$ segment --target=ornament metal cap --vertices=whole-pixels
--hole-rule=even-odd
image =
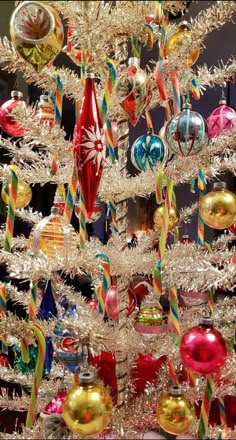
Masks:
[[[140,59],[136,57],[130,57],[128,61],[128,65],[130,66],[134,66],[139,67],[140,65]]]
[[[190,109],[191,111],[192,107],[192,106],[190,102],[187,102],[183,103],[183,104],[182,108],[185,109]]]
[[[60,209],[58,207],[54,206],[52,206],[51,210],[51,214],[55,215],[59,215],[60,211]]]
[[[88,78],[93,79],[95,78],[95,76],[94,72],[87,72],[85,76],[87,80]]]
[[[48,102],[48,95],[43,94],[41,95],[40,96],[40,103],[41,101],[46,102],[44,101]]]
[[[180,386],[174,385],[170,387],[170,393],[173,395],[178,396],[182,395],[182,390]]]
[[[213,189],[216,189],[227,188],[227,186],[226,182],[215,182],[213,185]]]
[[[227,105],[227,102],[225,98],[223,98],[219,101],[219,105]]]
[[[14,90],[12,91],[11,92],[11,97],[14,98],[14,97],[23,98],[23,93],[19,91]]]
[[[79,380],[79,383],[82,384],[88,384],[93,382],[94,381],[94,377],[95,377],[93,373],[88,371],[84,371],[86,372],[80,372],[78,376]]]
[[[184,234],[183,236],[182,234],[182,239],[189,239],[189,235],[188,234]]]
[[[213,326],[213,319],[209,317],[202,317],[199,322],[200,325]]]
[[[178,29],[182,28],[183,27],[187,28],[189,30],[191,29],[191,25],[188,21],[184,20],[182,21],[177,25]]]

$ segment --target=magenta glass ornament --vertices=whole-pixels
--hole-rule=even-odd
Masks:
[[[106,297],[105,306],[106,312],[109,318],[116,320],[118,319],[118,310],[117,289],[117,283],[113,282],[111,287],[108,291]],[[129,316],[133,311],[136,305],[136,300],[134,295],[129,291],[128,292],[128,299],[127,316]]]
[[[206,121],[207,123],[208,129],[208,133],[210,138],[216,137],[222,134],[227,133],[234,130],[236,126],[236,113],[234,109],[226,105],[226,101],[227,100],[223,99],[218,103],[220,104],[209,116]]]
[[[88,219],[90,219],[94,210],[94,206],[103,170],[106,150],[105,136],[96,98],[95,87],[95,79],[94,74],[89,73],[86,78],[83,98],[81,107],[77,121],[75,126],[73,142],[74,146],[74,158],[75,166],[78,172],[78,178],[83,197]]]
[[[48,416],[56,414],[62,414],[62,410],[63,406],[67,393],[67,391],[65,390],[60,390],[56,395],[53,400],[49,402],[41,412],[40,414],[40,418],[42,419]]]
[[[87,306],[92,309],[95,310],[99,311],[98,310],[98,301],[94,298],[89,299],[91,300],[86,301]]]
[[[26,108],[26,104],[23,100],[23,94],[18,91],[11,91],[11,99],[5,102],[0,108],[0,125],[5,133],[12,137],[23,137],[27,129],[18,123],[14,116],[11,116],[12,111],[16,109],[16,108],[24,110]]]
[[[204,375],[212,373],[220,369],[225,364],[227,356],[227,344],[220,332],[213,328],[213,321],[209,318],[202,318],[199,325],[191,328],[186,331],[182,337],[180,343],[180,356],[184,365],[199,374],[203,374]]]

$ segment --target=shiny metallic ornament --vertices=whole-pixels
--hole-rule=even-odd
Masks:
[[[204,118],[198,113],[191,110],[191,104],[185,103],[181,112],[173,116],[168,122],[166,127],[165,138],[169,148],[176,154],[182,156],[186,157],[192,155],[198,154],[208,143],[208,130],[206,122]]]
[[[115,89],[117,98],[119,103],[129,117],[131,123],[134,127],[136,125],[141,115],[149,103],[151,99],[151,88],[150,83],[146,74],[140,67],[140,60],[134,57],[129,59],[129,66],[127,70],[121,75],[117,82],[116,89]]]
[[[229,227],[235,223],[236,219],[236,195],[226,189],[226,184],[223,182],[217,182],[213,187],[213,191],[209,192],[202,200],[199,207],[200,212],[202,217],[204,221],[208,226],[212,228],[221,230]]]
[[[10,25],[10,33],[13,45],[19,54],[28,62],[32,65],[37,72],[40,72],[44,66],[53,61],[62,49],[64,34],[62,22],[58,14],[47,2],[30,1],[26,1],[19,4],[11,16]]]
[[[169,231],[174,229],[179,224],[180,216],[179,212],[176,207],[172,205],[170,209],[169,216],[169,222],[168,229]],[[162,220],[164,213],[164,208],[165,204],[163,203],[164,204],[160,204],[156,209],[153,216],[153,220],[155,225],[158,229],[161,229],[162,225]]]
[[[33,227],[30,234],[29,240],[32,251],[37,256],[40,250],[49,256],[49,257],[54,258],[58,256],[65,256],[72,252],[76,249],[76,234],[74,228],[61,217],[57,208],[53,207],[51,211],[51,216],[46,217]]]
[[[112,400],[106,389],[102,385],[94,383],[94,375],[89,372],[79,373],[79,385],[71,389],[68,393],[64,404],[63,415],[66,424],[71,431],[86,437],[102,433],[109,423],[112,416]]]
[[[18,184],[17,194],[16,205],[16,209],[20,209],[26,207],[30,202],[32,198],[32,192],[31,188],[27,183],[23,181],[19,181]],[[1,196],[5,204],[8,205],[9,201],[9,195],[8,195],[11,191],[11,184],[10,184],[6,186],[8,187],[2,187],[1,194]]]
[[[0,125],[3,130],[7,134],[12,137],[21,137],[25,135],[27,129],[18,123],[14,116],[11,115],[14,110],[20,111],[23,113],[26,109],[27,105],[23,99],[23,94],[19,91],[13,90],[11,93],[11,99],[3,103],[0,108]]]
[[[209,137],[212,138],[216,137],[222,134],[226,134],[235,130],[236,126],[236,113],[234,109],[226,105],[227,103],[225,99],[221,99],[219,103],[219,107],[216,108],[209,116],[206,121],[208,126]]]
[[[167,151],[165,147],[164,143],[160,137],[148,131],[147,134],[140,137],[134,142],[131,148],[131,161],[135,168],[141,171],[152,170],[159,163],[163,163],[167,157]]]
[[[148,295],[144,299],[142,303],[139,311],[136,318],[135,327],[134,325],[135,330],[141,334],[146,335],[159,334],[169,330],[169,327],[167,323],[167,319],[159,301],[157,299],[156,295],[153,291],[149,283],[145,281],[141,281],[140,285],[145,285],[148,290]]]
[[[184,22],[180,23],[176,32],[171,36],[167,42],[165,49],[165,55],[167,56],[176,51],[181,47],[184,41],[190,38],[191,34],[190,30],[191,28],[190,24],[188,22],[184,21]],[[182,58],[184,66],[192,67],[191,66],[196,62],[199,57],[200,53],[200,48],[198,47],[193,47],[189,49],[189,52],[183,54]]]
[[[172,386],[169,393],[162,396],[157,404],[157,420],[162,429],[167,432],[174,435],[178,435],[186,433],[190,430],[194,423],[196,419],[195,409],[194,406],[188,398],[181,393],[181,388],[176,386]]]

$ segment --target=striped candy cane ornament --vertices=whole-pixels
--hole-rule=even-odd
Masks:
[[[215,386],[214,380],[214,376],[212,374],[208,374],[210,375],[207,375],[207,379],[205,391],[202,402],[200,415],[200,419],[198,429],[198,439],[201,440],[205,439],[207,435],[209,416],[211,404],[212,399]]]
[[[156,175],[156,182],[155,188],[156,200],[157,204],[161,204],[163,200],[162,193],[162,189],[163,179],[164,173],[163,166],[162,166],[158,168]]]
[[[172,329],[173,337],[174,341],[177,346],[180,344],[180,340],[181,336],[180,327],[179,315],[178,300],[177,291],[176,287],[173,287],[169,289],[169,293],[170,311],[170,321]]]
[[[114,89],[115,84],[117,75],[116,70],[116,63],[110,58],[108,58],[106,64],[109,70],[109,74],[104,93],[104,96],[102,101],[101,112],[101,116],[104,124],[106,121],[107,114],[111,99],[112,93]]]
[[[83,191],[80,191],[79,204],[80,209],[79,220],[79,230],[80,244],[80,248],[83,249],[84,249],[87,236],[86,227],[86,210],[84,202],[84,198],[82,192]]]
[[[199,198],[199,204],[201,204],[203,198],[206,194],[206,181],[204,172],[202,167],[199,168],[198,176],[198,180]],[[200,247],[204,246],[204,222],[202,217],[201,216],[200,211],[198,211],[198,231],[197,242]]]
[[[162,293],[162,288],[161,271],[161,261],[159,260],[156,264],[154,268],[153,277],[153,285],[154,293],[157,295],[158,299],[159,299]]]
[[[62,110],[63,92],[63,83],[61,78],[59,74],[56,74],[56,84],[55,103],[55,119],[59,126],[61,125],[62,115]]]
[[[63,216],[65,220],[69,223],[71,222],[71,219],[73,211],[76,195],[77,188],[78,182],[78,176],[77,172],[76,167],[74,167],[70,182],[68,187]]]
[[[18,178],[16,173],[14,169],[9,167],[10,171],[11,179],[10,184],[11,182],[8,207],[8,211],[7,215],[6,224],[5,238],[4,249],[7,253],[11,251],[11,246],[13,235],[14,228],[15,214],[16,204],[18,185]]]
[[[144,30],[147,35],[147,42],[146,46],[148,51],[151,51],[153,49],[154,41],[154,31],[153,26],[149,23],[147,23],[144,28]]]
[[[111,201],[108,202],[108,207],[111,215],[112,223],[112,229],[114,233],[118,233],[118,226],[117,217],[116,208],[113,202]]]
[[[106,122],[105,127],[105,131],[107,140],[109,155],[109,157],[112,163],[115,163],[116,159],[114,145],[114,140],[112,126],[111,120],[107,119]]]
[[[6,289],[4,285],[1,285],[0,288],[0,318],[6,316],[7,306]],[[0,336],[1,345],[1,349],[4,354],[8,354],[7,340],[7,336],[4,334]]]
[[[109,258],[106,254],[102,253],[96,255],[96,259],[102,260],[101,261],[103,268],[103,274],[102,281],[101,285],[97,288],[96,293],[99,303],[99,312],[103,314],[105,313],[105,304],[106,296],[107,292],[111,286],[111,279],[110,260]]]
[[[162,20],[163,10],[163,0],[158,0],[160,1],[155,1],[154,17],[154,21],[156,24],[160,24]]]

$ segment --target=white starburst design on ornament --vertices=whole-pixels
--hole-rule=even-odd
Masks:
[[[81,146],[85,147],[85,158],[83,162],[83,164],[91,160],[93,165],[97,165],[97,174],[99,171],[100,167],[102,163],[105,159],[105,140],[103,130],[100,129],[98,125],[96,126],[90,126],[88,130],[84,126],[82,127],[86,134],[87,135],[83,135],[83,143],[81,143]]]

